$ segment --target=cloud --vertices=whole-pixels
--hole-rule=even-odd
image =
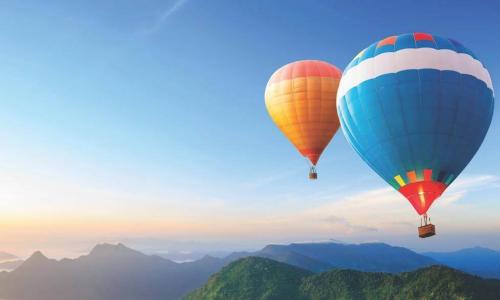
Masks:
[[[350,233],[357,232],[373,232],[377,231],[377,228],[372,227],[363,225],[353,224],[346,219],[344,218],[333,215],[331,215],[325,218],[324,217],[324,221],[336,227],[342,231]]]
[[[478,176],[468,177],[462,178],[460,177],[451,185],[449,190],[441,197],[440,201],[441,205],[447,206],[463,198],[467,194],[471,192],[487,189],[500,187],[500,177],[492,175],[480,175]]]
[[[189,1],[187,0],[176,0],[172,5],[165,9],[160,13],[158,18],[156,18],[155,22],[150,26],[141,30],[140,31],[141,34],[145,34],[145,35],[154,33],[155,32],[162,28],[166,21],[175,13],[186,3]]]
[[[348,235],[362,234],[368,232],[378,231],[388,233],[406,232],[410,226],[418,225],[418,219],[411,206],[397,191],[389,187],[370,190],[338,198],[331,194],[329,203],[319,205],[303,212],[299,219],[303,222],[307,220],[320,220],[333,226],[337,233]],[[464,198],[467,194],[481,190],[499,187],[500,177],[491,175],[477,175],[457,179],[447,192],[438,200],[439,208],[434,210],[444,214],[462,215],[465,208],[460,205],[459,200]],[[456,220],[447,218],[452,222]]]

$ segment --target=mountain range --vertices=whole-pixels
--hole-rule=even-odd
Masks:
[[[75,259],[63,259],[59,261],[47,258],[40,252],[36,252],[20,266],[13,271],[0,273],[0,298],[13,299],[70,299],[74,300],[83,299],[178,299],[188,292],[202,285],[210,275],[222,268],[221,260],[208,257],[189,263],[178,263],[155,256],[146,255],[121,245],[99,244],[89,254]]]
[[[487,278],[495,278],[500,279],[500,252],[491,249],[480,247],[474,247],[451,252],[431,252],[423,253],[423,255],[430,257],[442,264],[476,275]]]
[[[500,279],[500,251],[479,247],[470,248],[449,252],[426,252],[420,254],[403,247],[397,247],[381,243],[344,244],[339,243],[294,243],[287,245],[269,245],[258,251],[234,253],[226,258],[230,258],[229,261],[248,256],[255,256],[267,258],[286,263],[315,272],[320,272],[330,270],[334,268],[350,269],[362,271],[397,273],[413,270],[427,266],[441,264],[472,274],[487,278],[493,278]]]
[[[437,264],[434,259],[421,255],[406,248],[400,247],[396,247],[381,243],[350,244],[328,243],[295,243],[288,245],[268,245],[261,250],[252,254],[252,256],[256,256],[269,258],[315,272],[319,272],[337,268],[358,270],[361,271],[370,271],[396,273],[413,270],[426,266]]]
[[[310,271],[268,259],[255,257],[249,257],[233,262],[211,277],[204,286],[184,298],[188,300],[215,300],[219,299],[234,300],[245,300],[260,299],[264,300],[279,299],[302,300],[331,299],[480,299],[484,300],[500,298],[500,280],[491,280],[484,279],[442,266],[433,266],[406,273],[397,274],[364,272],[342,269],[338,269],[317,274]]]
[[[423,255],[401,247],[396,247],[381,243],[351,244],[329,243],[296,243],[288,245],[269,245],[256,252],[237,252],[223,258],[207,256],[195,261],[179,263],[154,255],[147,255],[129,248],[121,244],[100,244],[94,247],[90,253],[75,259],[56,260],[47,258],[40,252],[36,252],[13,271],[9,272],[0,272],[0,299],[131,299],[178,299],[204,284],[212,274],[217,272],[230,263],[246,257],[258,257],[280,262],[306,271],[310,274],[340,269],[367,272],[382,272],[392,274],[411,271],[439,264],[444,264],[476,274],[480,273],[486,277],[495,277],[499,269],[498,252],[483,248],[453,252],[448,256],[444,253],[427,253]],[[471,255],[478,256],[476,261],[470,259]],[[470,265],[464,264],[468,260]],[[481,260],[481,265],[476,264]]]

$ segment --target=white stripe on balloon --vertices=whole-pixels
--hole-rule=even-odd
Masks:
[[[493,90],[492,82],[488,70],[484,67],[480,61],[465,53],[460,53],[447,49],[419,48],[409,48],[391,52],[387,52],[365,60],[350,69],[342,76],[338,90],[337,97],[337,103],[351,89],[368,80],[370,80],[382,75],[389,74],[412,69],[432,69],[452,71],[473,76],[486,84],[489,89]]]

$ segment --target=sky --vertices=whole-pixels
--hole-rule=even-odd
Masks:
[[[267,244],[309,241],[384,242],[421,251],[444,251],[479,245],[500,250],[500,162],[500,118],[497,111],[482,147],[467,168],[429,211],[439,235],[424,240],[417,238],[416,227],[421,221],[405,198],[392,189],[359,158],[339,131],[323,154],[318,167],[319,181],[307,181],[308,165],[274,125],[265,110],[263,94],[269,76],[283,64],[302,59],[321,59],[343,69],[360,50],[385,36],[409,32],[427,32],[459,40],[480,58],[492,76],[494,89],[500,90],[500,40],[496,38],[500,24],[497,1],[319,1],[218,0],[120,1],[4,1],[0,2],[0,248],[23,257],[38,249],[52,257],[78,256],[99,242],[121,242],[144,251],[199,251],[257,249]]]

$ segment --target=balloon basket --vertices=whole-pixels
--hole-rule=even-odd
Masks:
[[[310,167],[309,178],[311,180],[316,180],[318,177],[315,166],[314,165]]]
[[[316,173],[316,169],[313,164],[309,170],[309,178],[310,180],[314,180],[318,179],[318,173]]]
[[[432,236],[434,236],[436,233],[434,224],[429,224],[425,225],[418,227],[418,233],[420,238],[426,238]]]

